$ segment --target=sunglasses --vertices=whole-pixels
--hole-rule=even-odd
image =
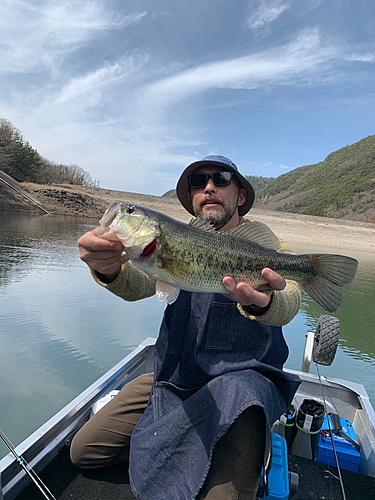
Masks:
[[[233,173],[228,171],[223,171],[219,172],[216,172],[212,174],[200,173],[193,174],[188,177],[190,188],[194,189],[203,188],[207,185],[209,179],[213,179],[212,180],[215,186],[219,187],[231,185],[230,184],[232,180]]]

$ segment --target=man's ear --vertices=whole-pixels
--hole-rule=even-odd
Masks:
[[[245,202],[247,197],[247,193],[245,189],[241,187],[239,197],[238,206],[242,206]]]

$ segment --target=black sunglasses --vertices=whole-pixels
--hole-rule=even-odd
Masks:
[[[203,188],[206,186],[209,179],[213,179],[212,180],[215,186],[219,187],[226,186],[230,185],[232,179],[233,173],[229,171],[223,171],[219,172],[216,172],[212,174],[202,173],[197,173],[193,174],[188,177],[190,188],[195,189],[199,188]]]

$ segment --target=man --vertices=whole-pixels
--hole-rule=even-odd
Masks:
[[[285,280],[271,269],[265,268],[261,273],[274,291],[258,292],[246,283],[237,284],[228,276],[222,279],[228,295],[181,292],[175,303],[167,306],[155,350],[155,375],[144,375],[129,384],[81,429],[74,439],[71,448],[72,462],[83,468],[106,466],[123,461],[130,460],[129,473],[133,492],[138,499],[253,500],[255,496],[262,466],[268,471],[270,452],[270,426],[288,407],[300,380],[281,371],[289,353],[280,327],[290,321],[299,310],[301,297],[299,286],[294,282]],[[254,202],[254,189],[231,160],[221,156],[209,156],[188,166],[177,183],[177,196],[187,211],[208,221],[219,231],[227,232],[242,223],[252,229],[256,224],[242,219]],[[95,229],[81,237],[78,243],[81,257],[90,267],[97,282],[126,300],[136,300],[155,294],[155,282],[129,262],[120,243],[97,238]],[[272,234],[268,226],[260,225],[263,234]],[[288,251],[288,247],[280,245],[282,251]]]

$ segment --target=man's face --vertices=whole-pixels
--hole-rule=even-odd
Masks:
[[[241,206],[246,201],[246,192],[243,188],[239,189],[238,185],[232,176],[232,181],[230,185],[218,187],[214,184],[212,179],[209,178],[205,188],[191,189],[190,195],[195,215],[200,217],[212,223],[215,228],[222,228],[230,221],[226,230],[236,226],[239,221],[237,206]],[[220,168],[207,166],[197,170],[193,173],[213,173],[225,170]]]

